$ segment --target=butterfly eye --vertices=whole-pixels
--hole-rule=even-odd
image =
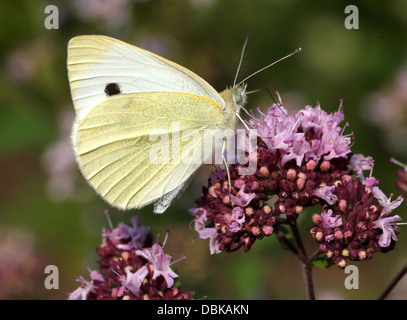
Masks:
[[[240,91],[241,90],[234,90],[233,95],[234,100],[236,104],[240,104],[242,100],[242,95]]]

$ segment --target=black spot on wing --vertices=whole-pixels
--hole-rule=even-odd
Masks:
[[[120,87],[118,83],[108,83],[105,88],[105,90],[106,96],[110,97],[111,96],[116,95],[121,93],[121,91]]]

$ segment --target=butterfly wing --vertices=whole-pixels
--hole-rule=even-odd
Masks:
[[[188,179],[202,163],[204,158],[203,135],[204,130],[220,127],[224,120],[222,108],[214,102],[206,98],[191,94],[175,92],[144,92],[140,93],[114,96],[95,107],[81,120],[77,119],[74,126],[74,134],[77,138],[74,148],[79,166],[83,174],[95,190],[112,205],[121,209],[139,208],[162,198],[154,212],[163,212]],[[198,149],[198,157],[201,161],[185,161]]]
[[[152,164],[148,154],[154,144],[148,138],[157,130],[168,133],[170,120],[181,120],[183,129],[179,132],[195,128],[198,132],[222,119],[225,102],[217,92],[205,81],[194,73],[183,67],[147,51],[106,36],[79,36],[70,40],[68,47],[68,74],[72,96],[76,112],[76,118],[72,133],[72,143],[80,169],[86,178],[99,194],[114,206],[124,209],[141,207],[156,200],[161,199],[156,205],[155,212],[163,212],[200,164],[170,163]],[[196,147],[190,144],[185,152]],[[171,93],[175,95],[166,96]]]
[[[187,69],[177,64],[152,53],[116,39],[104,36],[79,36],[70,40],[68,47],[68,74],[72,96],[78,119],[82,120],[94,107],[104,102],[113,94],[128,94],[146,92],[180,92],[193,94],[207,98],[224,108],[224,101],[216,91],[206,81]]]

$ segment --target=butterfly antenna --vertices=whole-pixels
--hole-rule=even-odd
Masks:
[[[264,67],[248,76],[240,82],[239,83],[237,86],[239,86],[250,78],[257,74],[274,65],[296,54],[302,50],[301,48],[297,48],[296,50],[289,54],[270,64]]]
[[[266,88],[259,88],[261,89],[257,89],[250,91],[246,92],[247,96],[249,94],[265,91],[271,98],[275,103],[276,104],[278,104],[272,94],[270,90]]]
[[[235,88],[236,83],[237,79],[240,69],[244,55],[245,49],[249,39],[251,35],[249,31],[246,36],[246,37],[242,50],[240,59],[237,70],[233,84],[233,88]]]
[[[257,92],[264,91],[269,95],[274,102],[280,109],[285,116],[287,116],[285,112],[282,109],[282,103],[278,103],[275,99],[273,95],[270,91],[270,90],[266,88],[263,88],[254,90],[250,91],[245,93],[248,94],[249,94]],[[277,90],[276,93],[278,93]]]

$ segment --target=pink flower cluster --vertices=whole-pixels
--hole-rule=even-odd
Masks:
[[[331,207],[324,206],[322,214],[313,214],[312,219],[315,225],[308,230],[311,235],[318,243],[320,252],[325,256],[326,260],[343,268],[347,265],[347,260],[356,261],[370,259],[375,252],[386,252],[394,248],[395,243],[399,230],[395,223],[402,219],[397,215],[393,215],[390,213],[400,205],[403,199],[400,197],[393,201],[385,196],[381,190],[376,186],[371,189],[367,188],[360,180],[354,179],[349,176],[343,176],[341,180],[335,183],[335,192],[338,197],[338,201],[335,201]]]
[[[118,227],[103,230],[103,241],[97,252],[100,257],[100,272],[89,269],[91,281],[87,281],[82,277],[78,277],[77,281],[82,285],[69,295],[69,299],[76,300],[116,300],[120,299],[127,300],[189,300],[193,298],[194,291],[182,291],[174,286],[174,279],[179,276],[169,267],[174,263],[171,256],[163,252],[166,239],[162,245],[157,242],[152,245],[152,235],[147,227],[138,225],[138,217],[132,217],[132,226],[121,223]]]
[[[259,110],[260,117],[253,116],[248,124],[258,132],[257,146],[245,147],[246,154],[252,157],[257,157],[257,171],[251,175],[239,175],[239,170],[246,167],[242,164],[231,166],[231,187],[225,171],[219,168],[210,177],[208,187],[203,189],[203,196],[197,200],[197,207],[189,211],[194,217],[194,227],[201,239],[209,239],[210,253],[230,252],[243,247],[246,252],[256,240],[276,233],[283,224],[294,223],[307,207],[323,205],[323,213],[313,217],[314,226],[308,230],[318,243],[321,252],[329,262],[335,263],[341,267],[346,266],[346,259],[359,260],[370,258],[374,252],[392,249],[397,238],[398,228],[393,224],[401,218],[391,213],[402,201],[401,196],[392,202],[377,186],[379,181],[372,176],[373,166],[373,158],[352,154],[353,133],[345,134],[346,126],[339,127],[344,118],[341,102],[339,110],[329,114],[321,109],[319,104],[314,108],[308,106],[298,112],[289,115],[283,106],[275,104],[264,114]],[[370,170],[370,174],[365,177],[365,170]]]
[[[311,159],[317,162],[321,160],[331,160],[335,158],[344,158],[351,152],[350,147],[352,140],[353,133],[344,136],[345,129],[348,124],[343,128],[339,128],[339,123],[343,121],[344,117],[342,110],[329,114],[322,110],[319,104],[314,108],[308,106],[296,113],[289,115],[283,106],[274,104],[268,111],[266,115],[261,113],[262,119],[258,121],[254,119],[250,121],[252,125],[262,137],[267,137],[269,138],[263,139],[270,151],[279,152],[281,159],[281,164],[284,165],[291,160],[295,160],[296,167],[301,167],[302,163]]]

